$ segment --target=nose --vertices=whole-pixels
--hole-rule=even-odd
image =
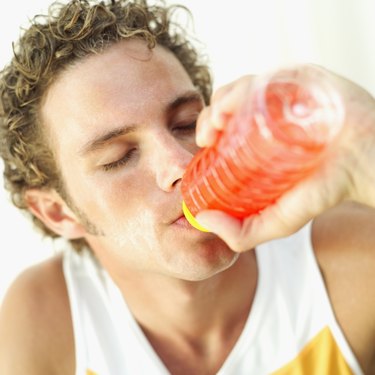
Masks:
[[[182,144],[172,136],[165,137],[154,145],[155,149],[153,162],[157,185],[165,192],[171,192],[178,186],[180,182],[188,164],[192,158],[194,153],[198,149],[191,150]]]

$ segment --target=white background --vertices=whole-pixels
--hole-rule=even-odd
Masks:
[[[299,62],[315,62],[344,75],[362,85],[375,95],[375,1],[371,0],[232,0],[228,1],[200,0],[175,0],[188,6],[193,12],[196,36],[203,42],[203,47],[210,58],[210,63],[215,79],[215,88],[246,73],[256,73],[285,64]],[[48,241],[43,241],[33,230],[30,224],[9,202],[6,194],[2,187],[2,176],[0,179],[0,302],[11,281],[26,267],[40,261],[53,254],[59,248]],[[4,2],[0,6],[0,69],[4,66],[11,57],[11,42],[18,37],[21,25],[25,26],[33,15],[47,10],[49,0],[15,0]]]

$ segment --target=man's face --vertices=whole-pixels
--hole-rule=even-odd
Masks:
[[[184,170],[196,151],[194,124],[203,106],[203,102],[183,67],[171,53],[159,46],[150,52],[144,42],[132,40],[120,42],[99,55],[93,55],[71,67],[60,76],[47,93],[42,109],[42,116],[51,138],[66,189],[75,206],[97,230],[97,235],[88,233],[85,237],[103,264],[116,269],[120,273],[129,270],[149,271],[189,280],[204,279],[230,266],[238,258],[225,244],[214,235],[200,232],[190,226],[182,216],[180,183]]]

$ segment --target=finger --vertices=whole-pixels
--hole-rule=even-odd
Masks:
[[[244,241],[239,242],[242,224],[241,220],[235,218],[221,211],[213,210],[205,210],[197,214],[196,219],[199,223],[201,225],[224,240],[233,251],[239,252],[244,251],[250,249],[250,248],[246,246]]]
[[[249,95],[251,91],[251,85],[254,79],[254,76],[246,76],[242,77],[233,83],[223,91],[216,96],[214,96],[214,99],[211,104],[212,109],[211,110],[210,122],[215,129],[220,130],[224,129],[225,125],[230,117],[244,104],[244,100],[249,99]]]
[[[211,125],[209,119],[211,116],[211,107],[205,107],[201,112],[199,116],[197,121],[196,136],[196,142],[199,147],[208,147],[214,144],[217,138],[218,131]]]
[[[332,188],[327,185],[322,190],[321,182],[310,178],[301,183],[291,190],[287,192],[274,204],[269,206],[258,214],[244,220],[241,233],[239,235],[239,242],[244,241],[248,239],[247,245],[256,246],[267,241],[293,234],[306,224],[311,220],[326,210],[336,205],[342,200],[345,194],[344,190],[333,193],[329,192]],[[339,181],[337,185],[343,185]]]
[[[216,90],[211,99],[211,105],[207,107],[200,113],[197,124],[197,129],[196,141],[199,147],[207,147],[213,145],[215,142],[219,133],[224,129],[233,114],[242,103],[254,76],[245,76],[235,81]]]

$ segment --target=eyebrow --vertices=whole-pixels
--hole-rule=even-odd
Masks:
[[[89,141],[80,149],[79,154],[83,156],[89,153],[91,153],[101,148],[115,139],[119,137],[136,131],[138,125],[134,124],[128,124],[118,128],[108,131],[100,135]],[[165,111],[167,113],[173,112],[180,107],[187,104],[192,103],[204,103],[203,97],[201,93],[195,90],[191,90],[179,96],[167,104]]]

